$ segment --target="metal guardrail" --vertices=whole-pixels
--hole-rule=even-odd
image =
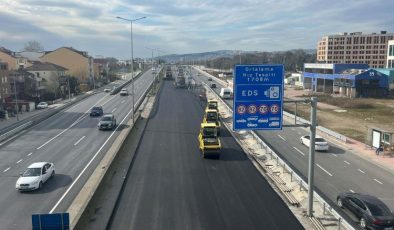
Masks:
[[[276,158],[279,164],[283,165],[283,167],[292,175],[292,179],[294,177],[305,190],[307,190],[308,186],[307,182],[299,175],[297,173],[288,163],[284,160],[272,149],[263,141],[255,131],[245,131],[251,134],[257,141],[260,146],[264,149],[266,153],[270,154],[275,158]],[[324,208],[324,210],[328,209],[329,212],[336,218],[337,218],[340,223],[348,229],[351,230],[355,230],[351,224],[330,206],[328,202],[326,202],[315,190],[313,194],[313,195],[316,200],[323,204]],[[204,83],[203,83],[214,95],[216,95],[217,99],[221,101],[230,112],[232,115],[233,111],[225,102],[224,102],[216,92],[209,87]],[[300,121],[304,120],[304,121],[309,122],[305,120],[304,119],[300,118]],[[294,119],[294,114],[293,117]]]
[[[0,141],[2,141],[15,134],[19,132],[32,124],[33,124],[33,121],[29,121],[25,123],[1,135],[0,136]]]
[[[347,137],[334,131],[327,128],[320,126],[315,127],[320,131],[338,140],[342,141],[346,143],[347,141]],[[215,81],[219,82],[221,84],[227,86],[228,84],[228,83],[204,71],[194,67],[192,67],[200,73],[210,77],[215,78]],[[300,117],[297,117],[297,121],[299,121],[305,124],[310,124],[309,121],[304,119]],[[284,111],[283,114],[294,119],[294,115],[290,113]]]
[[[347,137],[334,131],[329,129],[322,126],[317,126],[316,128],[320,131],[332,137],[333,137],[338,140],[345,142],[347,141]],[[306,124],[310,124],[311,123],[307,120],[297,116],[297,121],[299,121],[302,123]],[[284,111],[283,114],[284,115],[293,119],[295,115]]]

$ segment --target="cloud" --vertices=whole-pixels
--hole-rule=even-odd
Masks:
[[[25,42],[33,39],[41,42],[45,48],[50,47],[72,46],[79,49],[88,51],[92,56],[96,54],[124,58],[129,57],[130,31],[130,23],[116,19],[117,16],[133,19],[143,16],[148,18],[133,23],[133,31],[135,56],[148,57],[152,54],[146,47],[160,48],[170,53],[202,52],[223,49],[269,51],[302,48],[316,48],[316,43],[323,36],[348,31],[378,32],[383,29],[394,33],[394,25],[391,12],[394,6],[394,2],[381,0],[332,0],[328,3],[324,3],[320,0],[246,0],[242,1],[228,0],[176,0],[172,1],[154,0],[149,1],[143,0],[104,0],[100,1],[80,0],[57,1],[53,0],[6,0],[0,2],[0,45],[10,48],[22,47]]]

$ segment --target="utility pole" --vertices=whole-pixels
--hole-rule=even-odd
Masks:
[[[70,77],[67,78],[68,82],[68,91],[69,101],[71,101],[70,87],[70,80],[69,82],[70,78]]]
[[[317,98],[312,96],[311,101],[311,115],[310,120],[311,118],[310,131],[310,135],[309,156],[308,177],[308,208],[307,213],[309,217],[313,217],[313,204],[314,182],[314,176],[315,154],[315,147],[316,125],[316,118],[317,102]]]
[[[18,116],[19,110],[17,97],[16,88],[16,84],[15,77],[17,76],[13,76],[14,88],[15,99],[16,115],[17,121],[19,121],[19,114]]]

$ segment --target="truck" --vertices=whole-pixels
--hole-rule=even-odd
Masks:
[[[203,120],[203,123],[210,123],[215,124],[215,125],[217,129],[217,134],[220,135],[220,129],[221,125],[219,119],[219,115],[217,111],[218,110],[212,109],[207,109],[206,108],[205,113]]]
[[[217,111],[219,113],[218,107],[218,103],[217,100],[211,99],[209,99],[207,105],[207,109],[213,109]]]
[[[202,123],[201,125],[200,132],[198,137],[199,143],[199,148],[201,152],[203,158],[206,158],[212,156],[218,158],[220,157],[221,147],[221,143],[219,138],[218,138],[216,125],[212,123]]]
[[[175,83],[174,83],[176,88],[185,88],[186,86],[185,77],[182,75],[178,75],[175,79]]]

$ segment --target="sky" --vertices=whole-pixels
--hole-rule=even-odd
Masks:
[[[388,0],[213,0],[174,0],[170,1],[156,0],[61,0],[0,0],[0,46],[15,51],[21,51],[28,41],[37,41],[47,50],[52,50],[65,46],[88,52],[92,56],[114,57],[121,59],[131,59],[131,39],[130,22],[121,20],[115,17],[131,19],[146,18],[132,22],[134,57],[150,57],[154,48],[154,55],[182,54],[206,52],[220,50],[265,51],[281,51],[293,49],[316,49],[316,44],[322,36],[347,32],[360,32],[367,33],[385,31],[394,32],[394,0]]]

